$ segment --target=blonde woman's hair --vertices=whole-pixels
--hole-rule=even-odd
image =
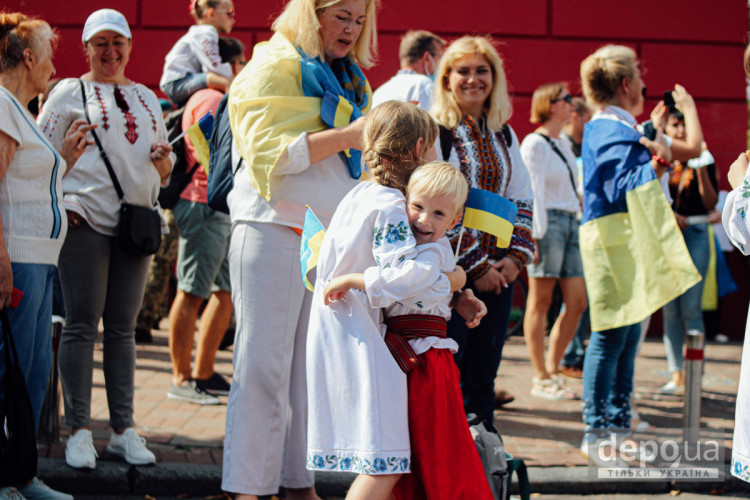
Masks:
[[[203,19],[210,8],[217,9],[225,0],[196,0],[191,2],[190,12],[196,21]]]
[[[47,22],[27,16],[19,12],[12,13],[0,12],[0,74],[13,69],[24,60],[24,50],[29,47],[36,56],[42,56],[40,52],[44,47],[44,42],[49,41],[53,51],[57,46],[57,35]]]
[[[463,174],[450,163],[442,161],[434,161],[418,167],[411,176],[408,183],[407,190],[407,195],[414,189],[419,189],[425,194],[431,197],[446,195],[453,196],[454,208],[453,218],[459,214],[465,205],[468,194],[468,184],[466,179]]]
[[[551,106],[553,100],[558,98],[563,92],[567,90],[567,84],[564,82],[556,82],[543,85],[537,88],[534,92],[532,98],[530,122],[534,124],[545,123],[550,119]]]
[[[507,82],[502,60],[489,38],[485,37],[465,36],[455,41],[448,46],[441,59],[436,78],[436,84],[434,88],[434,102],[430,111],[440,124],[449,129],[457,128],[463,117],[463,113],[449,88],[449,77],[458,59],[468,55],[477,54],[483,56],[491,68],[493,76],[493,86],[492,91],[485,104],[488,128],[496,133],[510,117],[512,113],[511,105],[507,87]]]
[[[633,79],[637,70],[637,56],[634,50],[628,47],[619,45],[606,45],[584,59],[581,64],[580,73],[584,95],[589,103],[598,106],[602,106],[613,102],[623,78]]]
[[[437,124],[428,113],[414,104],[396,101],[388,101],[376,107],[368,116],[363,135],[363,157],[376,181],[382,185],[395,188],[405,192],[406,186],[413,171],[422,164],[427,153],[434,145],[438,131]],[[415,148],[420,137],[424,139],[424,146],[420,158],[415,156]]]
[[[319,31],[321,27],[318,16],[322,11],[341,2],[343,0],[290,0],[282,12],[272,25],[272,30],[283,35],[295,45],[302,49],[308,56],[324,59],[324,50]],[[365,19],[361,33],[349,53],[359,65],[365,68],[373,67],[376,58],[377,50],[377,36],[376,11],[380,0],[365,0]]]

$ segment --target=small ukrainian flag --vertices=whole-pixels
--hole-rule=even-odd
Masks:
[[[191,142],[194,147],[199,161],[207,172],[209,163],[210,151],[209,143],[212,133],[214,121],[214,117],[211,113],[207,113],[197,122],[190,126],[186,132]]]
[[[309,282],[308,273],[316,267],[323,238],[325,234],[325,229],[308,205],[307,205],[301,239],[300,252],[300,260],[301,272],[304,285],[308,290],[313,291],[314,285]]]
[[[476,188],[471,188],[468,197],[462,224],[463,227],[474,229],[489,233],[497,237],[497,247],[506,249],[510,244],[517,212],[517,208],[514,203],[493,192]]]

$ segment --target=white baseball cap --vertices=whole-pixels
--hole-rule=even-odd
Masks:
[[[109,30],[113,31],[129,39],[131,38],[131,34],[129,26],[123,14],[113,9],[101,9],[92,13],[87,19],[83,29],[82,40],[85,43],[98,33],[102,31]]]

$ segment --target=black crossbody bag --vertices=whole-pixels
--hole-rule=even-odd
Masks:
[[[131,254],[141,256],[146,256],[155,254],[159,248],[161,241],[161,217],[156,209],[131,204],[126,201],[120,183],[95,131],[90,130],[113,183],[121,205],[117,233],[117,240],[122,249]],[[79,80],[83,101],[84,112],[88,123],[91,124],[86,101],[86,94],[83,82]]]

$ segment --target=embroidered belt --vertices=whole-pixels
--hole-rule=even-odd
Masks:
[[[384,340],[391,353],[402,370],[406,373],[416,367],[422,366],[420,359],[407,340],[412,339],[431,337],[447,338],[447,320],[441,316],[412,314],[414,315],[403,315],[387,318],[385,322],[387,328]]]

